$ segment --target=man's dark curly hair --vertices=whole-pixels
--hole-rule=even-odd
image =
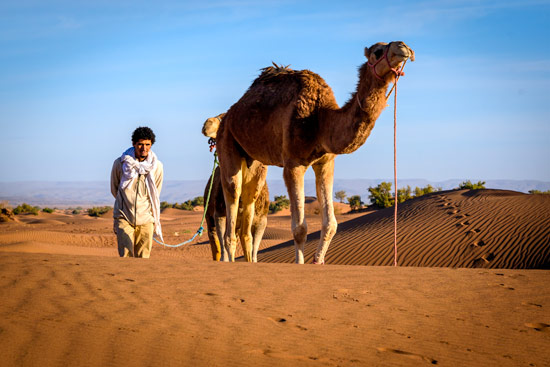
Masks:
[[[152,145],[153,144],[155,143],[155,135],[153,131],[148,127],[139,127],[133,132],[132,137],[132,142],[133,144],[137,143],[140,139],[147,140],[151,140]]]

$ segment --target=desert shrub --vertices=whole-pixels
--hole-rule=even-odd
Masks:
[[[187,200],[186,202],[180,204],[176,202],[173,206],[173,208],[181,210],[193,211],[193,207],[191,204],[191,200]]]
[[[14,220],[14,215],[11,209],[7,207],[0,207],[0,222],[8,222]]]
[[[550,194],[550,190],[543,191],[537,190],[529,190],[529,193],[532,194]]]
[[[194,207],[199,206],[204,206],[204,197],[202,196],[197,196],[191,201],[191,205]]]
[[[343,191],[337,191],[335,194],[335,198],[339,200],[340,203],[344,203],[343,202],[346,198],[347,197],[346,192],[342,190]]]
[[[392,184],[389,182],[381,182],[378,186],[374,187],[369,187],[368,189],[370,193],[369,198],[374,205],[380,208],[386,208],[392,206],[394,202],[391,192]]]
[[[483,181],[478,181],[477,183],[473,183],[469,180],[463,182],[459,185],[458,189],[468,189],[472,190],[479,189],[485,189],[485,182]]]
[[[423,188],[415,187],[415,197],[419,197],[433,192],[440,191],[442,190],[440,188],[436,189],[432,186],[428,184],[427,186]]]
[[[412,194],[412,190],[410,186],[405,187],[407,188],[402,188],[397,190],[398,202],[399,203],[401,203],[405,201],[413,198]]]
[[[348,203],[350,207],[351,210],[356,210],[361,209],[364,203],[361,201],[361,197],[358,195],[354,195],[350,197],[348,197]]]
[[[77,215],[81,213],[81,209],[73,209],[71,213],[74,215]]]
[[[28,204],[24,203],[15,208],[13,211],[14,214],[29,214],[38,215],[39,210],[40,208],[36,206],[32,206]]]
[[[97,207],[89,208],[87,212],[89,216],[96,217],[98,217],[108,212],[108,211],[112,208],[108,206],[104,206],[102,207]]]
[[[42,212],[49,213],[50,213],[50,214],[54,212],[54,209],[48,208],[50,207],[46,207],[42,209]]]
[[[275,213],[283,209],[289,208],[290,204],[290,200],[285,196],[287,195],[283,195],[279,196],[275,196],[274,201],[270,203],[269,208],[269,212],[271,213]]]
[[[188,200],[182,203],[181,204],[177,202],[173,204],[169,203],[165,201],[161,202],[160,205],[161,210],[168,208],[172,208],[182,210],[186,210],[191,211],[197,206],[204,206],[204,199],[202,196],[198,196],[191,200]]]

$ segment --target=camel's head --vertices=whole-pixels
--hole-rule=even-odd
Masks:
[[[402,75],[400,69],[405,61],[409,59],[413,62],[415,58],[414,51],[403,42],[399,41],[395,41],[388,44],[381,42],[375,44],[368,48],[365,48],[365,55],[368,60],[368,64],[378,79],[386,79],[388,75],[394,76],[397,75]]]
[[[216,139],[217,133],[218,130],[221,122],[225,114],[224,112],[223,114],[217,115],[219,116],[209,118],[204,122],[202,130],[203,135],[204,135],[211,138]]]

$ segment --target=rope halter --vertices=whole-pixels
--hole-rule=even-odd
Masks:
[[[386,60],[387,64],[391,71],[395,74],[397,80],[400,76],[404,75],[403,69],[404,65],[404,63],[400,69],[397,69],[392,67],[388,57],[388,52],[390,48],[389,44],[385,51],[383,57],[377,60],[374,64],[370,62],[370,60],[367,61],[368,66],[370,66],[376,78],[380,80],[384,80],[383,79],[377,72],[375,68],[382,60]]]

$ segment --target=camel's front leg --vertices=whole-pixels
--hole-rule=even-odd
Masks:
[[[235,168],[236,165],[230,165],[229,161],[222,162],[220,158],[221,179],[226,207],[226,228],[224,238],[224,244],[228,254],[228,261],[234,262],[235,258],[236,244],[237,240],[235,232],[239,205],[239,199],[241,194],[242,182],[240,164]]]
[[[337,222],[334,214],[333,199],[332,197],[333,193],[334,159],[330,159],[327,161],[312,165],[316,175],[316,186],[317,196],[320,203],[322,218],[322,227],[320,240],[314,259],[314,263],[319,264],[324,264],[325,259],[325,255],[328,249],[330,243],[337,229]]]
[[[304,175],[307,167],[296,165],[297,166],[285,165],[283,172],[285,182],[289,195],[292,223],[291,227],[292,229],[294,238],[296,255],[295,262],[302,265],[304,262],[304,247],[307,236],[307,225],[304,213],[304,205],[305,201],[304,194]]]

